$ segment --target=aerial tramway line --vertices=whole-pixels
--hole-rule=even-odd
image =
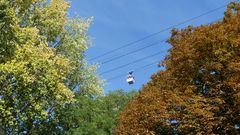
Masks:
[[[112,53],[118,51],[116,50],[122,49],[137,43],[147,39],[151,37],[155,36],[163,32],[170,30],[175,27],[179,26],[186,23],[197,19],[201,17],[209,14],[227,6],[227,4],[222,6],[221,6],[217,8],[210,10],[204,13],[194,17],[181,22],[177,24],[173,25],[169,27],[144,37],[137,40],[124,45],[120,47],[107,52],[100,55],[91,59],[90,60],[90,61],[95,60]],[[127,75],[126,82],[130,85],[134,84],[135,82],[135,78],[133,74],[133,71],[129,71]],[[108,73],[121,68],[127,66],[131,64],[136,63],[136,61],[134,61],[134,62],[126,64],[102,73],[100,73],[100,75]],[[102,64],[108,63],[120,58],[131,54],[134,53],[135,51],[131,51],[131,53],[129,53],[122,55],[119,57],[113,58],[107,61],[104,61]],[[142,50],[146,48],[151,47],[157,44],[158,43],[154,43],[147,46],[136,50],[137,51],[136,52]],[[119,77],[121,76],[115,76],[114,79]],[[148,65],[145,66],[154,65],[152,64],[148,64]],[[146,58],[144,58],[140,60],[144,60]],[[145,67],[144,65],[143,67],[141,67],[138,69]],[[219,20],[220,19],[216,20],[219,21]],[[163,42],[162,40],[161,42]],[[138,59],[137,61],[139,61]]]

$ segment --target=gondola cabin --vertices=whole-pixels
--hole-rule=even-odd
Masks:
[[[135,80],[133,75],[133,71],[132,71],[128,73],[126,81],[129,85],[134,84]]]

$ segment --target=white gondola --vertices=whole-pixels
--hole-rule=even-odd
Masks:
[[[134,84],[135,80],[133,75],[133,71],[132,71],[128,73],[126,81],[129,85]]]

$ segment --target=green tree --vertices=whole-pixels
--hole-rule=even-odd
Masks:
[[[240,53],[240,3],[236,2],[229,4],[223,20],[209,25],[201,26],[194,28],[190,26],[182,30],[173,29],[171,38],[168,41],[172,46],[169,54],[165,59],[163,63],[166,69],[157,73],[152,76],[152,80],[142,88],[139,95],[131,102],[128,105],[120,117],[120,123],[118,127],[117,134],[174,134],[174,129],[179,134],[239,134],[240,132],[235,126],[240,123],[239,115],[240,111],[239,100],[240,89],[239,85],[240,81],[240,66],[239,62],[240,58],[239,51]]]
[[[1,48],[0,49],[0,63],[4,62],[11,59],[12,54],[13,55],[17,42],[17,33],[19,30],[18,22],[18,18],[14,15],[14,9],[9,6],[9,3],[3,0],[1,0],[0,3],[0,41]]]
[[[76,17],[75,19],[68,18],[68,20],[63,31],[62,32],[59,36],[58,42],[55,43],[54,46],[59,54],[63,55],[71,61],[71,65],[68,66],[74,67],[74,71],[73,69],[70,74],[68,74],[66,81],[67,86],[73,91],[74,91],[79,94],[83,95],[92,96],[96,96],[102,94],[103,81],[95,74],[97,67],[96,65],[88,65],[86,60],[84,58],[84,51],[90,46],[90,42],[89,38],[87,34],[87,31],[92,21],[92,18],[88,19],[85,19]]]
[[[1,121],[3,124],[5,132],[11,134],[9,133],[22,132],[31,133],[41,125],[44,121],[48,121],[50,116],[53,115],[52,109],[56,107],[60,107],[64,105],[64,104],[73,100],[73,92],[66,87],[64,83],[64,79],[71,69],[68,65],[69,65],[69,60],[60,55],[56,55],[53,49],[47,46],[46,42],[36,39],[41,39],[36,28],[23,28],[18,32],[20,32],[19,39],[19,44],[16,45],[16,49],[14,55],[9,61],[0,64],[0,69],[1,75],[0,79],[1,97],[0,103],[1,115]],[[31,35],[27,34],[31,32]]]
[[[64,119],[68,119],[69,116],[64,117],[61,111],[68,106],[74,104],[77,100],[73,97],[77,93],[83,95],[94,96],[99,95],[102,91],[102,80],[95,74],[96,66],[89,66],[84,59],[84,51],[88,48],[90,41],[87,35],[87,31],[92,19],[82,19],[78,17],[71,19],[66,15],[69,4],[63,0],[39,0],[17,1],[0,0],[0,79],[0,129],[6,134],[60,134],[63,130],[64,123],[59,123]]]
[[[100,120],[99,118],[99,125],[101,129],[104,129],[105,133],[105,134],[110,135],[115,133],[115,129],[118,123],[118,117],[119,115],[123,110],[127,104],[127,103],[131,101],[132,99],[137,93],[136,91],[125,92],[122,90],[117,90],[110,92],[106,95],[99,98],[99,101],[103,103],[102,108],[100,108],[102,111],[102,115]]]
[[[78,95],[77,96],[78,103],[75,103],[77,107],[68,106],[63,112],[66,112],[63,114],[67,116],[65,120],[64,118],[62,122],[66,125],[62,126],[66,129],[70,129],[65,133],[69,134],[84,135],[109,135],[114,133],[114,130],[118,122],[118,116],[119,114],[130,100],[132,99],[136,92],[131,92],[127,93],[122,90],[118,90],[111,92],[104,96],[99,96],[94,98],[90,98],[86,96]],[[70,121],[67,124],[66,121]]]

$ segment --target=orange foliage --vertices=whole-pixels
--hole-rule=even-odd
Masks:
[[[240,124],[240,3],[235,2],[229,4],[223,20],[210,25],[200,26],[194,28],[190,26],[182,30],[173,29],[171,38],[167,41],[172,45],[169,55],[165,58],[163,65],[167,70],[161,71],[152,76],[152,80],[142,88],[140,92],[133,101],[129,103],[120,117],[120,123],[116,131],[117,134],[125,135],[138,134],[148,135],[161,134],[174,134],[175,131],[179,134],[239,134],[239,130],[235,128],[235,124]]]

